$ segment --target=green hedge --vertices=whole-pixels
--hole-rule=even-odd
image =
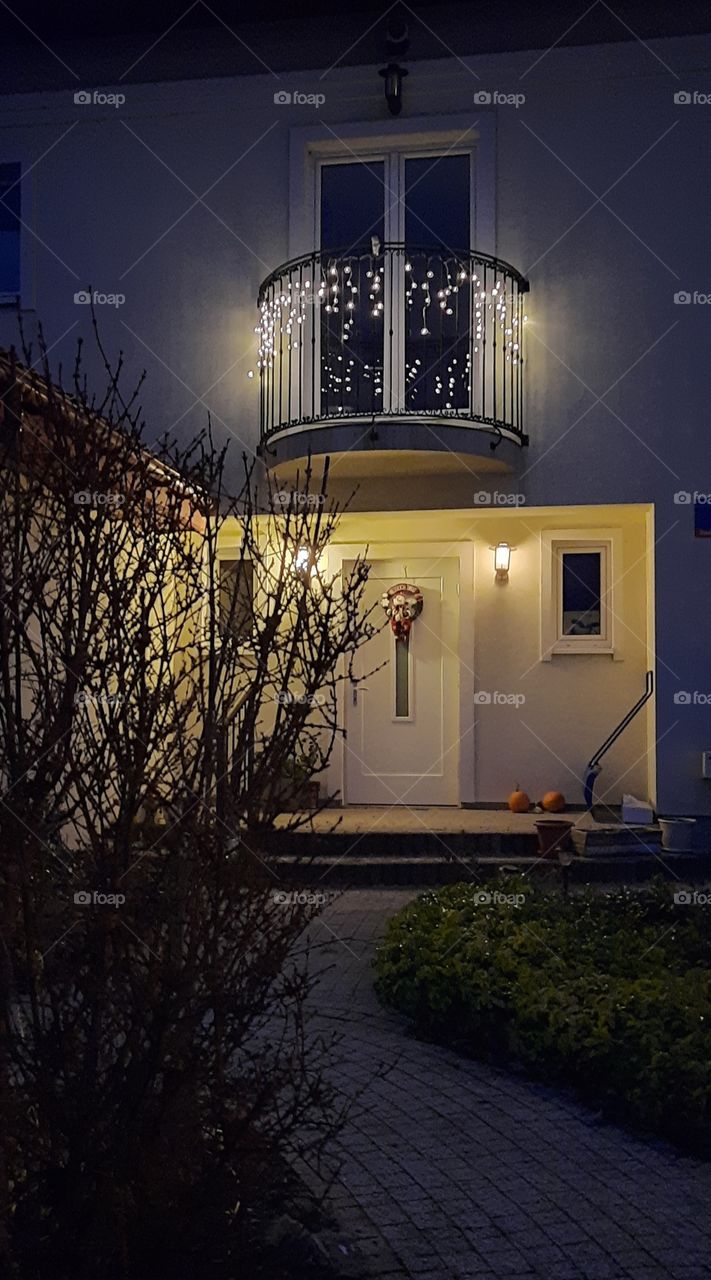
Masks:
[[[537,888],[525,879],[507,879],[491,889],[459,884],[424,894],[392,918],[376,958],[377,990],[382,1002],[406,1014],[418,1036],[448,1044],[479,1059],[517,1062],[539,1079],[571,1085],[612,1117],[653,1131],[705,1156],[711,1155],[711,891],[707,905],[674,903],[672,890],[660,881],[647,890],[587,891],[567,898]]]

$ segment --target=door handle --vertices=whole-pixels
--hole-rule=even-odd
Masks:
[[[352,703],[354,707],[357,706],[358,698],[358,694],[359,688],[364,691],[367,691],[367,687],[361,685],[359,686],[357,682],[353,681],[352,684]]]

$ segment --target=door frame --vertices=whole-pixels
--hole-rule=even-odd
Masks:
[[[321,253],[322,175],[324,169],[332,166],[382,164],[383,237],[386,244],[405,244],[406,198],[406,162],[411,159],[445,159],[455,155],[468,158],[469,210],[468,245],[455,245],[456,249],[474,253],[476,229],[476,145],[471,137],[455,145],[436,140],[408,142],[408,135],[394,135],[372,150],[364,145],[359,152],[349,143],[339,152],[313,153],[310,174],[311,191],[309,199],[313,212],[312,240],[314,252]],[[383,412],[406,413],[405,359],[406,355],[406,289],[405,256],[396,252],[389,260],[389,271],[384,269],[382,298],[391,323],[391,342],[387,343],[387,328],[383,327],[381,349],[383,374],[382,395]],[[319,384],[307,390],[314,404],[321,404],[321,308],[314,281],[309,325],[314,326],[315,345],[314,378]],[[300,358],[307,387],[311,379],[311,366],[309,354],[309,332],[302,334]],[[470,406],[473,396],[473,388],[470,392]]]
[[[330,574],[341,572],[344,561],[354,560],[367,549],[368,558],[373,560],[410,559],[431,559],[433,569],[441,558],[457,559],[459,563],[458,585],[459,595],[459,623],[458,634],[459,690],[457,731],[459,767],[458,807],[474,802],[475,752],[473,715],[474,681],[474,546],[472,541],[458,540],[366,540],[358,542],[332,542],[326,551],[326,571]],[[339,734],[335,742],[331,762],[324,779],[327,792],[339,791],[340,804],[345,804],[346,756],[342,738]],[[341,680],[338,707],[339,724],[346,726],[346,680]]]

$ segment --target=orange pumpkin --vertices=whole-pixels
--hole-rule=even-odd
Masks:
[[[543,797],[541,801],[541,805],[544,810],[548,812],[561,812],[565,807],[566,803],[564,795],[558,791],[549,791]]]
[[[528,812],[531,806],[531,802],[528,795],[517,787],[509,796],[507,801],[509,809],[515,813],[523,813]]]

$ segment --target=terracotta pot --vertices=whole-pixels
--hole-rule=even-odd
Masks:
[[[563,819],[543,819],[536,821],[535,825],[538,835],[538,842],[539,852],[542,857],[557,858],[558,850],[570,848],[570,832],[574,824],[570,821]]]

